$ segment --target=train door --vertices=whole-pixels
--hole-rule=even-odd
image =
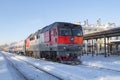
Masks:
[[[51,35],[50,36],[51,40],[51,44],[56,44],[57,42],[57,28],[53,28],[51,31]]]

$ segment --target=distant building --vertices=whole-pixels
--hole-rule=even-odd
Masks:
[[[93,32],[98,32],[110,29],[115,28],[116,28],[116,25],[117,24],[108,22],[104,24],[101,24],[101,19],[98,19],[96,23],[97,24],[91,24],[88,22],[88,18],[87,21],[86,19],[82,25],[83,27],[83,32],[84,36],[86,34],[95,33]],[[96,42],[94,39],[94,45],[92,46],[96,46],[97,43],[99,47],[97,48],[100,48],[99,52],[102,53],[104,53],[104,39],[98,39]],[[90,52],[91,52],[92,41],[90,40],[89,39],[88,44],[85,40],[84,43],[84,50]],[[120,36],[116,37],[111,37],[109,41],[110,42],[116,41],[120,41]],[[94,49],[95,53],[97,50]]]
[[[83,25],[81,26],[83,26],[83,30],[84,34],[87,34],[101,31],[111,29],[116,27],[116,24],[114,23],[110,23],[110,22],[103,24],[101,24],[101,19],[98,19],[96,23],[97,24],[89,24],[88,20],[85,20]]]

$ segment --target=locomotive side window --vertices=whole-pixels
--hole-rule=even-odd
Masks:
[[[54,34],[52,29],[51,31],[51,35],[53,35]]]
[[[60,28],[60,35],[63,36],[67,36],[71,35],[71,29],[69,28]]]
[[[37,39],[41,38],[40,37],[39,33],[38,35],[37,33]]]
[[[78,28],[73,28],[72,31],[73,36],[82,36],[82,30]]]
[[[53,29],[53,33],[55,37],[57,34],[57,33],[56,29]]]
[[[31,41],[35,39],[35,37],[31,37],[30,40]]]

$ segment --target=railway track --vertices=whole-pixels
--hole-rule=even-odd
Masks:
[[[32,66],[39,70],[44,72],[58,79],[59,80],[63,80],[63,79],[57,76],[46,71],[36,66],[35,65],[28,62],[19,58],[16,59],[18,59],[27,63],[27,64]]]
[[[59,80],[76,80],[74,79],[79,80],[84,80],[85,79],[86,80],[86,78],[84,78],[84,77],[85,74],[86,76],[88,75],[84,72],[83,72],[84,75],[80,75],[79,76],[79,71],[82,72],[83,70],[81,69],[89,70],[88,73],[91,73],[91,71],[95,71],[93,72],[98,74],[94,75],[92,75],[92,77],[93,79],[100,76],[105,76],[103,74],[107,75],[109,75],[110,73],[110,76],[112,71],[113,73],[116,72],[115,74],[120,74],[120,71],[118,70],[111,69],[102,67],[95,66],[85,65],[87,64],[83,64],[79,65],[68,66],[68,68],[64,71],[60,68],[56,66],[55,73],[57,72],[58,74],[62,74],[61,73],[65,75],[60,76],[62,75],[57,75],[58,78],[56,79]],[[9,55],[15,57],[16,58],[15,61],[16,59],[22,62],[25,62],[26,65],[33,65],[33,67],[38,68],[38,71],[40,68],[40,72],[42,69],[44,72],[44,68],[40,65],[41,66],[38,66],[35,64],[32,63],[35,61],[31,62],[28,60],[22,60],[24,59],[20,57],[20,58],[13,55]],[[73,68],[77,70],[79,70],[73,73],[70,71],[68,71],[72,68]],[[51,75],[51,72],[45,70],[45,74],[47,72],[48,75],[50,73]],[[78,73],[78,75],[73,75],[76,73]],[[54,72],[52,72],[53,74],[51,76],[53,75],[54,77]],[[61,79],[58,79],[59,77]],[[100,73],[104,73],[102,74]],[[56,77],[56,74],[55,75]]]
[[[26,80],[31,80],[26,76],[18,69],[14,63],[3,54],[2,54],[5,59],[8,63],[9,64],[11,64],[14,69],[16,69],[17,72]]]
[[[44,70],[43,69],[36,66],[35,65],[28,62],[19,58],[13,57],[15,58],[26,63],[31,66],[37,69],[38,70],[43,72],[57,79],[58,80],[65,80],[60,77],[50,73]],[[4,54],[2,54],[7,61],[11,63],[12,63],[13,67],[26,79],[24,80],[32,80],[30,79],[20,71],[10,59],[10,56],[7,55],[7,56]],[[12,56],[13,56],[13,55],[12,54]]]
[[[81,64],[78,66],[82,66],[80,65],[84,66],[96,69],[105,70],[117,72],[120,72],[120,70],[117,70],[109,68],[101,67],[97,66],[93,66],[85,64]]]

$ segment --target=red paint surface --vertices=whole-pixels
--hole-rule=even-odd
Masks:
[[[26,41],[25,45],[26,44],[27,49],[28,48],[30,47],[30,39],[26,39],[25,43]]]
[[[74,36],[73,39],[74,37],[74,41],[72,43],[71,40],[70,40],[72,36],[59,36],[58,39],[58,44],[82,44],[83,42],[83,37]]]

